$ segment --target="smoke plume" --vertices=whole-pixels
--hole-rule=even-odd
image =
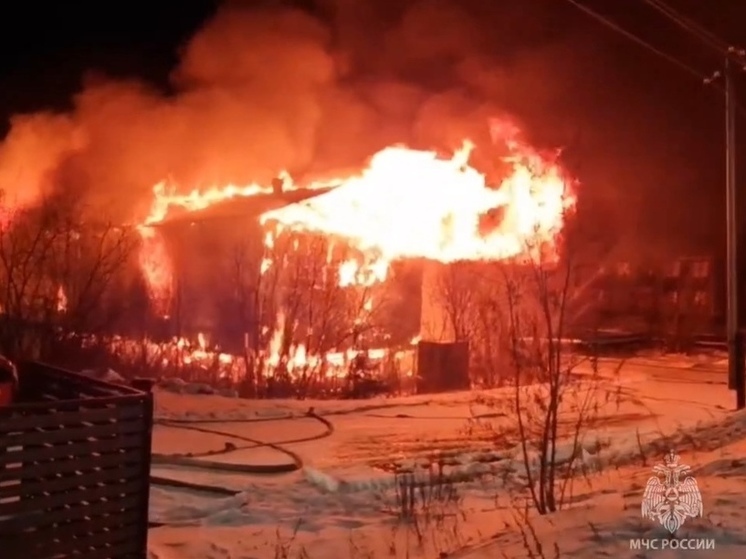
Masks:
[[[280,7],[251,8],[230,1],[184,46],[180,62],[172,74],[175,93],[168,96],[139,81],[114,81],[90,75],[74,100],[74,110],[68,114],[43,113],[15,116],[9,133],[0,148],[0,187],[4,190],[7,204],[26,206],[62,188],[80,193],[92,210],[126,222],[141,220],[147,211],[154,183],[168,179],[180,192],[222,184],[266,183],[284,169],[300,182],[342,174],[361,167],[367,158],[386,145],[404,143],[420,148],[451,150],[468,136],[480,145],[489,144],[488,120],[530,93],[532,104],[555,95],[558,82],[529,80],[519,70],[528,67],[532,76],[549,68],[535,69],[538,56],[512,52],[506,46],[516,34],[540,36],[545,30],[535,12],[529,18],[517,8],[494,2],[427,0],[391,3],[337,0],[320,3],[316,14]],[[480,157],[488,171],[494,155]],[[567,68],[552,68],[556,76]]]

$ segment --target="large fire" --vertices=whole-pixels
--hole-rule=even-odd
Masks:
[[[519,155],[512,162],[512,173],[494,189],[486,184],[485,177],[467,164],[472,145],[468,142],[449,160],[439,159],[434,152],[416,151],[401,147],[387,148],[374,156],[369,167],[358,176],[343,181],[338,189],[321,196],[262,215],[262,223],[276,222],[289,229],[322,233],[345,240],[379,263],[408,258],[423,258],[444,262],[471,260],[498,260],[517,256],[540,244],[552,243],[561,229],[569,198],[565,182],[557,166]],[[502,210],[502,219],[487,231],[482,226],[483,218],[495,210]]]
[[[362,252],[362,262],[348,261],[342,264],[339,277],[344,284],[384,281],[390,261],[409,258],[424,258],[444,262],[471,260],[499,260],[524,255],[536,250],[552,251],[567,211],[575,202],[572,186],[555,158],[544,156],[520,140],[516,129],[496,120],[492,126],[493,140],[504,142],[510,153],[506,160],[510,172],[496,184],[491,186],[484,175],[468,164],[474,145],[468,141],[449,159],[440,158],[436,153],[399,147],[386,148],[373,156],[368,167],[357,175],[332,181],[337,186],[333,190],[308,200],[266,213],[260,219],[268,227],[325,234],[343,240]],[[173,274],[166,251],[159,236],[151,226],[163,220],[171,208],[194,211],[231,198],[271,193],[273,188],[256,185],[244,187],[229,186],[181,195],[167,192],[164,183],[155,187],[151,211],[141,228],[143,240],[140,262],[154,302],[165,309],[170,296]],[[496,211],[501,217],[485,228],[486,217]],[[311,189],[328,187],[329,181],[305,186]],[[297,188],[291,183],[285,188]]]
[[[542,255],[556,255],[556,242],[568,210],[576,204],[572,185],[555,157],[541,154],[522,141],[516,128],[496,120],[492,125],[493,141],[504,143],[509,155],[503,159],[508,172],[494,184],[490,184],[485,175],[468,164],[474,145],[468,141],[447,160],[430,151],[420,151],[399,146],[386,148],[373,156],[368,166],[356,175],[329,182],[311,184],[304,188],[315,189],[336,185],[332,190],[298,203],[265,213],[260,219],[265,229],[265,245],[271,248],[276,232],[284,230],[315,233],[342,240],[359,251],[360,257],[338,264],[340,286],[369,285],[386,280],[390,262],[403,259],[422,258],[448,263],[458,261],[486,261]],[[140,228],[143,241],[140,262],[154,304],[166,314],[173,284],[173,272],[163,241],[154,225],[165,219],[172,207],[186,212],[200,210],[227,199],[272,193],[273,188],[259,185],[244,187],[229,186],[181,195],[168,192],[162,183],[155,187],[151,212]],[[300,369],[319,359],[329,361],[330,356],[318,357],[306,355],[306,347],[292,347],[284,365],[285,370]],[[283,331],[280,315],[273,340],[267,350],[267,366],[271,369],[278,367],[280,341],[275,339]],[[266,258],[261,265],[262,274],[274,264]],[[297,189],[286,177],[285,189]]]

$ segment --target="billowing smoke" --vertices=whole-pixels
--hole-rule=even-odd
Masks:
[[[507,77],[521,60],[506,58],[499,44],[519,16],[501,7],[499,14],[469,7],[499,4],[434,0],[395,3],[339,1],[321,3],[319,16],[288,8],[248,8],[230,1],[184,47],[180,63],[171,75],[176,93],[168,96],[139,82],[90,77],[74,100],[74,110],[69,114],[41,113],[14,117],[9,134],[0,148],[0,184],[8,204],[29,205],[44,195],[65,188],[81,193],[89,206],[118,220],[135,221],[146,215],[153,184],[167,179],[181,191],[221,184],[268,183],[279,171],[288,170],[299,182],[349,172],[386,144],[406,143],[416,147],[451,150],[467,136],[479,143],[489,143],[488,118],[499,114],[516,79]],[[494,154],[482,157],[482,166],[494,164]]]

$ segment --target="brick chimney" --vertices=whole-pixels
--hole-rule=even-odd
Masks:
[[[277,177],[272,180],[272,185],[273,193],[277,195],[281,195],[283,193],[284,185],[284,181],[281,177]]]

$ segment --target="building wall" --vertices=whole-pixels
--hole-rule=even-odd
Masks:
[[[170,327],[174,335],[192,337],[199,333],[206,334],[225,348],[241,348],[245,332],[251,329],[256,317],[249,316],[252,311],[249,304],[242,307],[237,289],[239,280],[256,281],[264,254],[264,232],[256,218],[225,221],[206,220],[192,225],[184,224],[164,230],[174,262],[175,278],[175,297],[170,319]],[[375,325],[392,346],[408,343],[419,333],[422,271],[422,262],[394,262],[385,285],[372,288],[375,311]],[[264,279],[267,285],[273,282],[274,266]],[[241,266],[243,278],[239,278],[237,266]],[[280,247],[277,258],[283,253]],[[276,293],[281,297],[282,289]]]
[[[637,262],[610,262],[601,269],[597,264],[578,268],[572,289],[582,289],[582,294],[572,312],[573,328],[577,330],[599,328],[624,328],[661,334],[676,328],[686,328],[700,333],[717,331],[721,328],[724,290],[723,276],[714,258],[672,259],[653,267]],[[197,332],[210,333],[228,345],[241,345],[248,318],[236,306],[237,266],[242,266],[247,274],[258,274],[263,248],[263,233],[257,218],[234,218],[185,224],[165,230],[176,273],[176,298],[171,316],[171,330],[175,335],[194,336]],[[456,337],[443,296],[444,285],[453,282],[464,284],[474,272],[463,269],[463,279],[453,274],[454,267],[430,261],[412,261],[394,265],[387,285],[386,310],[378,318],[380,325],[391,333],[392,343],[397,344],[417,334],[426,341],[454,342]]]
[[[419,336],[423,341],[428,342],[451,343],[456,341],[456,335],[452,319],[447,308],[447,302],[444,298],[444,289],[448,281],[448,265],[433,261],[425,261],[422,265],[420,323],[420,329]]]
[[[234,342],[243,336],[243,317],[240,309],[236,308],[239,274],[250,277],[258,275],[262,256],[262,231],[256,218],[198,222],[173,228],[167,232],[169,251],[173,259],[173,267],[175,274],[175,292],[171,316],[172,326],[177,335],[192,337],[198,332],[211,333],[217,338]]]

